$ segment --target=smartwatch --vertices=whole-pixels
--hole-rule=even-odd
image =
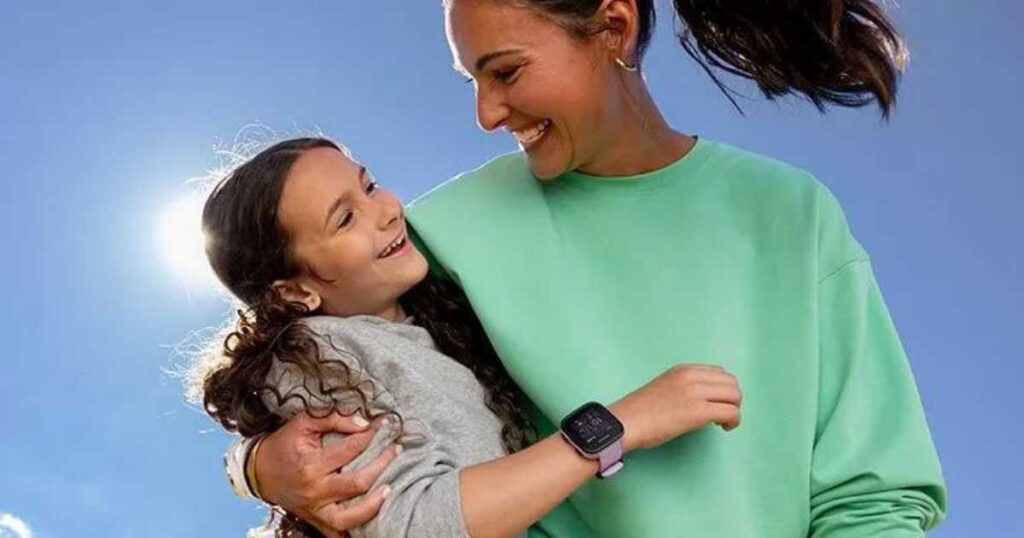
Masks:
[[[595,402],[588,402],[568,415],[561,421],[561,434],[582,456],[599,462],[598,478],[606,478],[619,471],[623,466],[623,444],[624,428],[621,422],[602,404]]]

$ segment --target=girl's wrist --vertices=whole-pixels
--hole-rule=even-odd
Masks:
[[[637,448],[636,443],[636,425],[635,413],[632,409],[627,396],[608,406],[609,411],[623,424],[624,432],[622,441],[624,452],[630,452]]]

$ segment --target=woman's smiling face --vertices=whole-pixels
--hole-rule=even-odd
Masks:
[[[621,84],[607,40],[596,37],[585,38],[572,35],[565,27],[531,9],[514,3],[488,0],[447,0],[446,5],[446,30],[456,69],[472,79],[476,89],[477,120],[481,128],[488,131],[503,128],[513,133],[528,157],[533,174],[541,179],[550,179],[585,165],[611,140],[617,118],[622,113]]]
[[[299,276],[281,284],[310,307],[331,315],[346,316],[362,314],[381,315],[393,307],[399,297],[425,277],[428,262],[409,240],[402,205],[393,194],[379,187],[365,168],[334,148],[317,148],[305,152],[295,163],[288,174],[278,207],[278,219],[289,237],[290,254],[302,269]],[[298,297],[294,293],[305,293],[305,297]]]

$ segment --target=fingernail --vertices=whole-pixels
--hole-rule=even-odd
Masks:
[[[396,445],[395,448],[395,454],[396,456],[400,455],[403,451],[404,449],[402,445]]]
[[[357,415],[351,420],[355,425],[360,428],[364,428],[368,426],[369,422],[361,416]]]
[[[382,497],[383,499],[387,499],[391,493],[391,488],[389,485],[385,485],[382,489]]]

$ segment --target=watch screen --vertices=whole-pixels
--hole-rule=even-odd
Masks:
[[[562,429],[580,449],[587,453],[597,453],[610,445],[622,436],[624,431],[621,424],[605,407],[595,403],[590,403],[585,405],[565,418],[562,423]]]

